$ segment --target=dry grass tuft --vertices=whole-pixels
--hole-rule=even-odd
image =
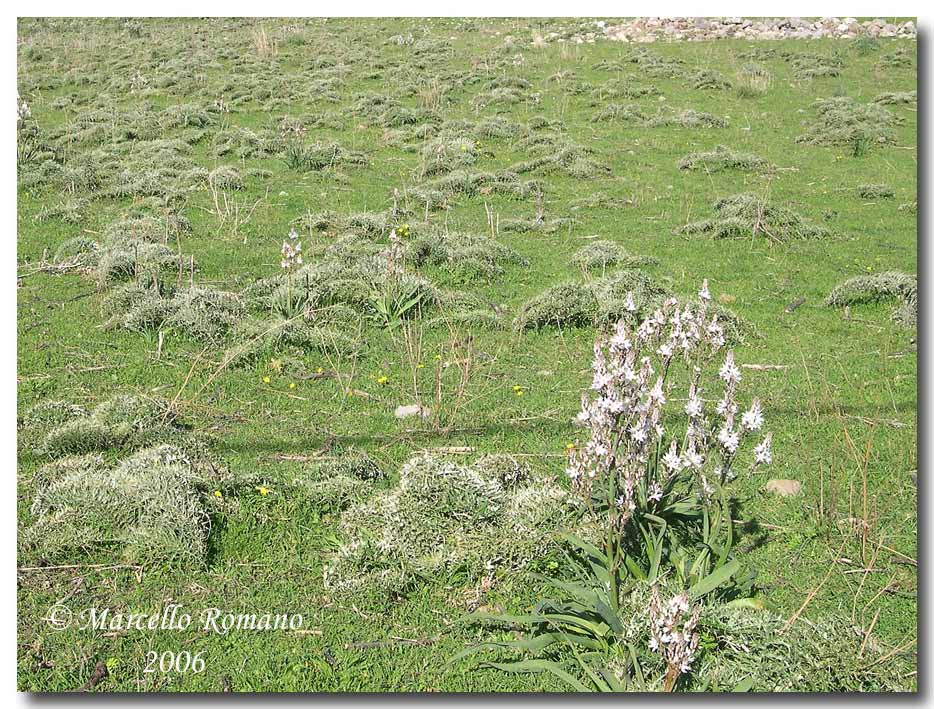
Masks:
[[[692,235],[697,234],[708,234],[720,239],[755,238],[761,235],[774,242],[782,242],[793,240],[825,238],[830,235],[827,229],[813,224],[792,210],[784,206],[772,203],[765,199],[750,193],[742,193],[716,201],[713,207],[715,216],[711,219],[690,223],[680,228],[677,233]]]
[[[918,285],[916,276],[897,271],[888,271],[875,274],[857,276],[847,280],[835,287],[828,296],[825,302],[827,306],[840,307],[880,302],[894,301],[898,304],[892,315],[893,319],[907,327],[916,327],[918,304]]]

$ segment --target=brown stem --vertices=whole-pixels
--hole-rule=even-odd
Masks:
[[[680,674],[679,668],[674,665],[670,665],[666,674],[663,689],[664,692],[672,692],[675,684]]]

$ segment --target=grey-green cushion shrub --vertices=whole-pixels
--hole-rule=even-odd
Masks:
[[[183,454],[168,447],[140,451],[112,467],[101,464],[99,459],[84,457],[57,463],[54,470],[45,470],[39,477],[44,484],[37,491],[31,510],[34,521],[23,533],[23,545],[31,553],[52,563],[76,563],[88,558],[98,562],[118,562],[145,565],[191,565],[203,563],[206,554],[210,520],[202,501],[197,480]]]

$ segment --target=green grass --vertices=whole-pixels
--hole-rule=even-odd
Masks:
[[[644,268],[687,297],[708,277],[713,294],[763,333],[736,348],[738,362],[770,367],[743,370],[746,391],[760,395],[775,442],[772,469],[738,482],[745,553],[758,570],[758,586],[771,609],[790,617],[819,586],[802,616],[841,613],[896,653],[893,668],[910,688],[917,618],[916,422],[917,392],[916,332],[890,321],[891,304],[854,306],[847,315],[822,303],[834,286],[853,275],[894,270],[917,272],[916,213],[897,207],[917,200],[916,106],[887,106],[898,118],[895,145],[873,145],[859,158],[849,146],[817,147],[794,142],[816,116],[815,99],[846,95],[866,104],[881,93],[916,90],[914,66],[877,66],[878,57],[915,42],[882,39],[880,51],[861,54],[845,41],[720,42],[649,45],[654,54],[684,61],[685,77],[644,76],[634,63],[612,71],[593,69],[601,61],[621,61],[632,47],[612,42],[531,46],[532,33],[576,23],[532,20],[143,21],[139,37],[115,20],[22,20],[19,27],[19,89],[44,132],[69,124],[84,110],[52,107],[63,96],[123,109],[211,103],[258,77],[272,92],[219,115],[189,156],[207,171],[221,165],[271,171],[267,179],[249,176],[234,199],[257,209],[242,229],[218,222],[207,187],[186,194],[184,212],[194,227],[179,246],[198,263],[196,282],[234,291],[278,271],[279,249],[292,221],[308,210],[344,213],[391,208],[394,187],[405,193],[419,181],[420,156],[386,144],[384,128],[365,116],[342,116],[342,128],[308,128],[307,141],[336,139],[345,149],[364,153],[369,163],[307,172],[291,171],[282,158],[213,157],[212,133],[222,126],[268,129],[285,116],[301,118],[348,109],[360,94],[394,94],[402,106],[416,109],[416,98],[398,89],[418,73],[453,83],[440,112],[444,120],[499,115],[524,123],[540,118],[562,121],[565,136],[610,170],[582,180],[561,170],[520,175],[544,184],[544,217],[577,220],[552,232],[499,232],[497,239],[530,261],[528,268],[507,264],[503,276],[472,284],[436,265],[422,270],[444,286],[472,291],[502,308],[509,323],[522,303],[555,283],[581,278],[571,256],[596,235],[659,262]],[[462,328],[478,364],[448,431],[393,417],[394,408],[416,400],[403,335],[367,326],[357,359],[303,355],[306,371],[338,369],[341,378],[289,378],[268,362],[220,371],[222,352],[168,333],[158,354],[156,335],[100,330],[103,292],[88,276],[34,270],[67,238],[99,234],[133,205],[130,199],[91,198],[78,224],[35,217],[63,199],[56,189],[18,190],[18,411],[51,397],[91,405],[115,393],[136,392],[176,397],[186,420],[218,439],[218,452],[234,472],[253,481],[225,492],[214,508],[209,557],[203,569],[123,568],[42,568],[42,560],[20,552],[18,687],[35,692],[81,688],[99,661],[116,660],[97,691],[220,691],[228,680],[234,691],[519,691],[564,689],[539,675],[513,676],[446,662],[482,632],[458,623],[472,590],[461,578],[433,579],[406,599],[330,597],[321,580],[324,561],[337,544],[337,518],[304,503],[301,489],[290,484],[312,457],[350,448],[365,450],[391,473],[416,449],[456,446],[522,454],[542,473],[561,474],[581,390],[587,386],[594,328],[523,332]],[[63,597],[67,606],[153,612],[172,600],[192,612],[215,606],[231,612],[301,612],[307,633],[56,632],[43,620],[50,606]],[[674,235],[679,226],[708,217],[716,200],[745,191],[761,195],[830,230],[830,238],[772,243],[767,238],[726,240]],[[660,105],[706,111],[729,121],[726,128],[648,127],[639,123],[592,120],[606,102],[572,88],[629,75],[661,93],[632,100],[651,116]],[[761,98],[740,98],[734,90],[692,89],[694,70],[713,69],[733,81],[754,46],[841,57],[840,76],[801,81],[781,56],[756,60],[772,73],[769,88]],[[454,199],[449,210],[430,213],[430,221],[454,231],[489,234],[485,203],[499,219],[536,217],[536,200],[488,196]],[[759,157],[776,168],[759,172],[678,170],[679,159],[719,145]],[[515,613],[535,602],[535,589],[522,577],[500,574],[481,603]],[[526,79],[538,100],[473,109],[471,99],[498,77]],[[423,331],[418,390],[432,404],[437,354],[448,360],[450,334],[443,328]],[[143,673],[148,651],[205,651],[203,674]],[[494,171],[530,158],[512,139],[484,139],[472,170]],[[21,445],[18,462],[19,526],[30,525],[34,473],[42,461]],[[341,62],[334,103],[314,99],[307,91],[321,56]],[[387,38],[405,34],[449,44],[449,51],[424,56]],[[759,491],[769,477],[801,480],[800,498],[776,498]],[[334,236],[303,233],[306,260],[322,254]],[[894,191],[895,199],[861,200],[856,187],[882,182]],[[572,204],[601,191],[626,206],[573,209]],[[259,55],[254,39],[260,27],[277,46],[275,56]],[[129,93],[129,81],[137,69],[151,80],[149,91]],[[847,533],[853,519],[865,520],[866,535]],[[174,84],[154,89],[159,77],[172,77]],[[68,161],[90,149],[77,144]]]

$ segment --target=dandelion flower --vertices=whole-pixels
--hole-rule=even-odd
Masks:
[[[267,384],[271,383],[269,382],[271,381],[269,376],[263,376],[262,379],[263,383]]]

